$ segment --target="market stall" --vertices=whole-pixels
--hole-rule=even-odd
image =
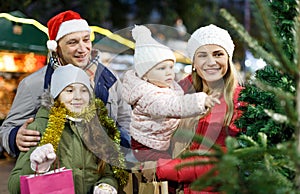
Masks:
[[[0,119],[3,119],[7,114],[9,110],[15,94],[17,86],[23,77],[43,67],[46,63],[46,57],[47,53],[46,42],[48,38],[46,33],[34,25],[35,20],[26,19],[26,16],[18,11],[8,13],[0,13],[0,87]]]

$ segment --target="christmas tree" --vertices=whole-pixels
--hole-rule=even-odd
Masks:
[[[263,59],[268,65],[262,69],[257,71],[253,77],[246,83],[245,88],[242,92],[239,99],[242,101],[247,102],[247,106],[241,108],[245,113],[235,124],[240,128],[246,129],[246,133],[242,133],[236,138],[229,137],[226,139],[227,153],[224,152],[216,146],[213,147],[213,152],[204,154],[210,159],[210,163],[215,165],[210,172],[199,178],[191,184],[191,188],[195,190],[202,190],[210,186],[226,193],[298,193],[300,182],[299,176],[300,170],[299,156],[300,150],[300,100],[300,53],[298,47],[300,44],[300,28],[298,23],[300,6],[298,1],[292,0],[281,1],[277,0],[268,1],[262,0],[255,0],[255,6],[261,18],[263,30],[266,34],[264,43],[260,43],[251,37],[247,31],[225,10],[221,10],[221,14],[254,54]],[[208,163],[195,162],[183,164],[179,167],[194,165],[202,165]],[[183,155],[183,157],[191,157],[198,156],[199,153],[190,152]],[[202,137],[195,137],[195,141],[201,143],[203,139]]]

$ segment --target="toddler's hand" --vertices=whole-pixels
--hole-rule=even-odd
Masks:
[[[205,107],[208,108],[212,108],[215,104],[219,104],[221,103],[219,99],[220,94],[218,93],[214,93],[216,94],[209,95],[206,97],[205,102]]]

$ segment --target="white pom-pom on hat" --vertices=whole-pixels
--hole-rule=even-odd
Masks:
[[[132,30],[132,36],[135,41],[136,41],[142,38],[143,39],[147,39],[148,36],[148,38],[151,37],[151,31],[146,27],[142,25],[135,25],[135,26]]]
[[[171,49],[155,40],[151,35],[151,31],[146,26],[140,25],[135,25],[135,26],[132,30],[132,36],[135,41],[135,46],[134,59],[135,69],[139,77],[141,78],[151,69],[159,63],[166,60],[172,60],[175,64],[176,60],[175,55]]]
[[[68,11],[62,12],[56,15],[49,20],[47,24],[48,28],[49,40],[49,44],[47,41],[47,48],[52,51],[56,51],[57,47],[57,43],[54,41],[57,41],[66,35],[75,32],[87,31],[90,32],[91,30],[86,20],[82,19],[80,15],[76,12],[69,10]]]
[[[56,52],[57,46],[57,42],[54,40],[48,40],[47,43],[47,48],[51,51],[52,51]]]

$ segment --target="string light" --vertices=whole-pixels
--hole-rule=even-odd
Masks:
[[[94,32],[104,35],[111,39],[116,41],[130,48],[134,48],[134,43],[131,41],[118,35],[114,34],[110,31],[106,29],[96,26],[90,26],[90,27],[92,31],[91,36],[91,40],[94,41],[95,37]],[[48,28],[37,21],[33,19],[24,18],[16,17],[10,14],[6,13],[0,13],[0,18],[5,18],[10,21],[16,22],[17,23],[28,24],[33,25],[43,32],[48,35]]]

